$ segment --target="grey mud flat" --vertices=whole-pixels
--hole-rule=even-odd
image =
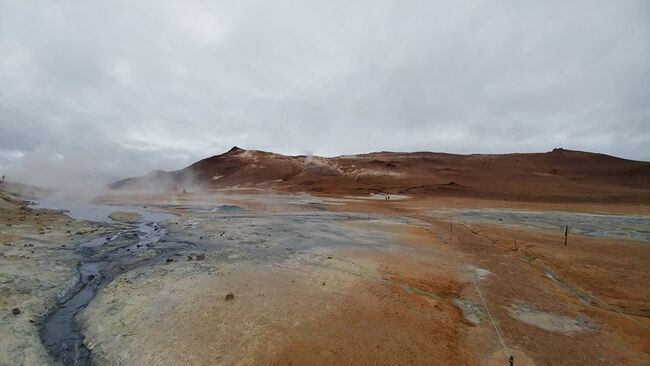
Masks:
[[[452,218],[468,222],[481,222],[518,227],[540,229],[561,232],[567,224],[571,234],[593,237],[629,239],[650,243],[650,216],[636,215],[618,215],[577,213],[554,211],[523,211],[488,209],[478,210],[449,210],[444,212]]]
[[[76,320],[76,315],[85,308],[94,297],[97,291],[108,283],[119,273],[141,266],[160,262],[172,252],[188,245],[181,243],[163,248],[155,248],[156,243],[166,234],[161,224],[162,220],[175,217],[171,214],[138,210],[143,216],[143,221],[136,225],[127,225],[110,237],[99,237],[79,245],[75,251],[80,258],[76,284],[60,300],[54,309],[46,316],[39,321],[41,341],[53,358],[64,365],[92,365],[91,353],[85,346],[81,327]],[[111,222],[108,218],[109,212],[116,208],[87,204],[75,204],[71,210],[66,210],[71,218]],[[62,208],[59,204],[52,208]]]
[[[65,210],[69,216],[77,219],[110,222],[110,212],[118,210],[139,213],[143,218],[139,224],[121,224],[122,229],[107,237],[99,237],[79,245],[75,251],[80,258],[76,284],[59,302],[55,308],[39,322],[41,340],[52,357],[64,365],[90,365],[94,363],[92,353],[84,344],[84,327],[77,318],[99,291],[121,274],[140,268],[145,269],[164,265],[170,261],[181,261],[189,254],[199,251],[206,253],[224,263],[247,259],[257,262],[272,263],[322,247],[348,246],[351,241],[358,246],[380,248],[390,246],[391,239],[373,235],[366,231],[347,228],[345,232],[338,226],[351,221],[388,221],[402,222],[403,219],[382,217],[374,215],[344,214],[319,211],[273,214],[245,210],[233,205],[225,205],[213,208],[198,208],[188,207],[175,209],[182,214],[180,222],[168,223],[164,221],[176,216],[170,213],[153,212],[141,207],[80,204],[68,206],[50,203],[50,207]]]

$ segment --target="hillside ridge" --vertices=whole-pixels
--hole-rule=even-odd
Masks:
[[[189,189],[257,188],[293,192],[299,191],[324,195],[335,194],[397,193],[411,195],[436,195],[515,200],[625,202],[650,203],[650,163],[625,159],[603,154],[557,148],[543,153],[475,154],[464,155],[422,151],[414,152],[378,152],[330,157],[300,155],[290,156],[264,151],[244,149],[234,146],[229,151],[200,160],[182,169],[174,171],[154,171],[144,176],[124,179],[111,184],[111,188],[118,190],[151,190],[174,191]]]

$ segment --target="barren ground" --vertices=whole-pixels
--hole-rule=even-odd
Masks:
[[[16,197],[5,196],[0,216],[1,312],[0,365],[57,363],[41,344],[39,328],[67,291],[72,291],[78,265],[113,249],[125,255],[113,258],[121,265],[108,266],[91,301],[74,318],[93,364],[122,365],[343,365],[507,365],[507,354],[513,354],[515,365],[650,365],[650,242],[644,239],[650,224],[649,205],[559,204],[411,197],[391,201],[342,196],[319,197],[303,194],[274,194],[256,191],[103,197],[103,204],[126,204],[146,210],[164,210],[177,215],[160,223],[140,248],[145,232],[132,237],[119,232],[149,230],[146,226],[132,226],[145,219],[121,207],[104,223],[75,220],[56,212],[25,207]],[[639,217],[633,225],[598,220],[588,235],[570,232],[568,246],[564,246],[564,229],[549,222],[508,221],[492,215],[524,210],[573,220],[574,213],[604,213]],[[72,250],[93,239],[106,237],[86,251]],[[466,214],[485,209],[490,215]],[[11,313],[16,306],[22,314]]]

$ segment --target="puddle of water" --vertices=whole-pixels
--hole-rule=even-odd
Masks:
[[[34,202],[32,207],[37,208],[60,210],[64,211],[66,215],[74,219],[98,222],[114,222],[109,216],[112,212],[121,211],[132,212],[137,213],[143,216],[143,221],[152,222],[159,222],[175,218],[177,216],[169,212],[155,211],[138,206],[101,204],[81,201],[65,201],[43,198]]]

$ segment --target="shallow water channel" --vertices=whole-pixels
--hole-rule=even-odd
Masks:
[[[40,336],[44,345],[52,357],[64,365],[91,365],[90,352],[84,345],[83,337],[75,317],[93,298],[99,288],[107,284],[118,274],[133,268],[162,260],[172,251],[181,249],[191,244],[185,243],[166,244],[165,248],[155,248],[155,244],[161,240],[166,231],[161,225],[162,221],[175,217],[173,214],[147,210],[141,207],[104,205],[85,203],[64,203],[52,201],[39,201],[34,207],[64,210],[68,216],[77,219],[100,222],[106,224],[117,224],[107,216],[113,211],[127,211],[136,212],[142,215],[142,221],[137,224],[123,224],[115,225],[115,233],[107,237],[100,237],[78,245],[75,251],[80,258],[75,285],[60,298],[57,305],[40,323]],[[149,249],[149,255],[139,256],[135,254]]]

